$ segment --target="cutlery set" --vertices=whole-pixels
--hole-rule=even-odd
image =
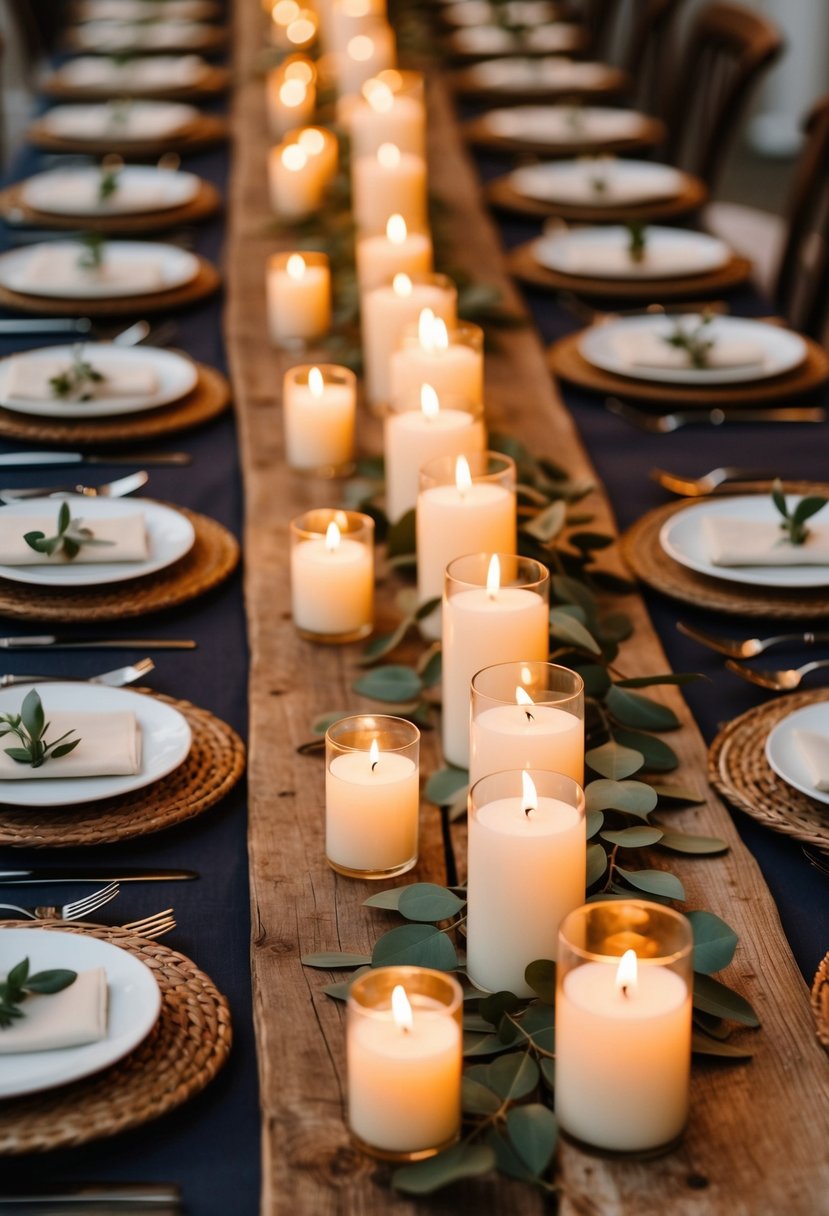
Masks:
[[[99,890],[83,898],[61,905],[21,905],[0,903],[0,918],[9,919],[5,914],[16,913],[11,919],[21,918],[34,921],[60,919],[67,921],[80,920],[85,921],[94,913],[117,897],[120,890],[119,882],[115,880]],[[124,924],[120,927],[139,936],[156,939],[177,927],[172,907]]]
[[[608,396],[605,401],[605,409],[639,429],[651,434],[668,434],[690,425],[720,426],[729,423],[786,423],[813,424],[826,422],[826,411],[820,407],[781,408],[769,407],[752,409],[744,408],[692,408],[666,413],[650,413],[615,396]]]

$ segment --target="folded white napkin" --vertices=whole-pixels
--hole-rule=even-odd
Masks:
[[[137,49],[144,49],[201,46],[212,37],[213,27],[195,22],[175,21],[143,22],[94,21],[74,27],[73,38],[77,46],[106,53]]]
[[[0,1030],[0,1054],[17,1054],[77,1047],[103,1040],[107,1033],[108,1001],[107,975],[104,967],[79,972],[74,982],[62,991],[49,995],[36,994],[28,995],[20,1007],[25,1016],[15,1020],[12,1026],[5,1030]]]
[[[518,139],[532,140],[541,139],[551,142],[580,144],[611,141],[636,135],[641,127],[642,117],[634,111],[593,108],[576,108],[558,105],[541,107],[524,106],[494,111],[487,115],[487,123],[494,133]]]
[[[91,215],[101,212],[133,211],[140,213],[166,204],[169,196],[165,191],[163,178],[159,176],[140,178],[122,176],[118,181],[116,190],[105,199],[99,198],[100,176],[96,173],[55,172],[50,174],[50,188],[51,196],[59,206],[62,213],[75,213],[79,215]],[[44,197],[45,211],[50,209]]]
[[[701,521],[708,555],[714,565],[735,567],[750,566],[816,566],[829,565],[829,526],[809,522],[809,534],[804,544],[795,545],[788,541],[777,523],[708,517]]]
[[[612,344],[616,353],[627,365],[670,370],[692,370],[691,359],[686,350],[672,346],[663,340],[662,333],[666,335],[671,331],[665,330],[660,333],[650,329],[627,329],[614,334]],[[763,366],[765,359],[763,347],[756,342],[718,337],[709,351],[707,361],[708,367],[719,369],[755,369]]]
[[[155,140],[172,136],[190,124],[198,114],[192,107],[174,103],[152,102],[137,102],[124,104],[101,104],[58,106],[47,112],[41,121],[45,129],[54,136],[92,141],[105,139],[119,142],[127,140]]]
[[[631,259],[629,251],[629,239],[626,234],[620,234],[618,242],[611,244],[604,239],[593,244],[581,240],[561,243],[556,250],[556,267],[566,273],[602,277],[645,277],[693,274],[697,268],[699,257],[699,245],[692,240],[683,243],[680,233],[672,243],[649,241],[646,246],[644,258],[637,262]]]
[[[6,754],[4,748],[19,746],[19,741],[14,735],[7,735],[0,739],[0,781],[42,779],[71,779],[95,777],[134,775],[140,771],[142,747],[140,727],[134,714],[129,711],[103,713],[64,711],[49,712],[48,694],[44,693],[44,707],[49,728],[45,735],[46,743],[73,729],[81,741],[73,751],[56,759],[48,759],[40,768],[17,762]]]
[[[83,21],[113,20],[118,21],[139,21],[165,19],[188,20],[197,20],[212,15],[215,6],[204,0],[83,0],[79,7],[78,18]]]
[[[481,62],[468,69],[463,77],[472,83],[491,88],[526,88],[542,90],[549,88],[588,88],[601,84],[605,79],[608,69],[606,65],[595,62],[581,62],[558,56],[541,58],[499,58]]]
[[[96,540],[112,542],[106,545],[84,545],[77,556],[70,560],[58,553],[51,556],[32,550],[23,538],[25,533],[42,530],[48,538],[57,532],[58,503],[51,513],[45,514],[42,508],[35,514],[0,514],[0,566],[82,565],[121,562],[138,562],[148,560],[149,548],[144,513],[137,511],[86,521],[83,517],[83,501],[73,502],[69,504],[73,517],[81,520],[82,526],[90,526]]]
[[[814,788],[820,791],[829,792],[829,738],[814,731],[797,730],[793,732],[793,737]]]
[[[206,62],[196,55],[164,56],[160,55],[127,61],[123,63],[96,56],[80,56],[68,62],[60,71],[61,80],[68,85],[106,88],[111,87],[116,92],[120,90],[184,87],[194,85],[202,79],[208,69]]]
[[[78,293],[82,297],[94,286],[97,293],[106,295],[108,290],[119,293],[139,294],[162,290],[165,284],[160,262],[149,256],[145,259],[119,259],[117,252],[106,251],[102,265],[94,268],[85,268],[78,265],[78,259],[83,255],[83,247],[79,245],[64,246],[45,243],[35,247],[14,276],[9,276],[8,285],[15,290],[45,295]]]
[[[4,387],[4,395],[7,401],[61,401],[53,393],[50,380],[69,370],[71,365],[67,360],[51,359],[46,357],[37,359],[12,357],[8,362]],[[140,397],[151,396],[158,390],[159,382],[155,370],[144,363],[128,361],[108,366],[104,373],[104,365],[97,364],[93,353],[89,358],[90,364],[104,376],[103,381],[90,383],[84,387],[84,393],[95,399],[115,397]]]
[[[514,171],[509,177],[517,192],[546,201],[557,201],[605,208],[674,197],[679,193],[682,181],[678,171],[666,166],[647,166],[644,172],[628,169],[624,163],[603,157],[600,162],[585,160],[533,167]],[[597,180],[603,181],[605,187],[598,191],[593,183]]]

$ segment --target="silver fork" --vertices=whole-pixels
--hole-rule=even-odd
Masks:
[[[732,466],[725,466],[716,468],[697,478],[683,477],[659,468],[652,469],[649,476],[670,492],[687,497],[700,497],[708,495],[726,483],[760,481],[772,481],[778,474],[764,470],[750,470]]]
[[[725,663],[726,668],[747,681],[763,688],[774,691],[791,691],[799,687],[804,677],[813,671],[829,667],[829,660],[816,660],[796,668],[773,671],[755,671],[729,659]]]
[[[73,681],[83,683],[95,683],[113,687],[121,687],[135,682],[153,670],[155,665],[151,658],[146,657],[133,664],[96,675],[84,681]],[[59,675],[23,675],[5,674],[0,677],[0,688],[21,684],[59,682],[71,682],[70,677]]]
[[[646,432],[657,434],[671,433],[687,425],[703,425],[718,426],[728,423],[820,423],[826,420],[826,412],[822,407],[780,408],[766,407],[750,409],[740,406],[732,408],[694,408],[661,414],[653,414],[640,409],[615,396],[606,397],[605,404],[608,411]]]
[[[114,881],[105,887],[80,899],[61,906],[20,906],[0,903],[0,910],[14,911],[31,920],[58,918],[66,920],[82,919],[114,899],[119,893],[119,883]]]
[[[147,471],[141,470],[98,486],[89,486],[81,484],[61,486],[26,488],[0,488],[0,500],[7,503],[34,498],[70,495],[80,495],[88,497],[102,497],[119,498],[130,494],[144,486],[150,478]]]
[[[751,638],[743,640],[721,638],[707,633],[683,622],[677,622],[676,627],[681,633],[704,646],[733,659],[745,659],[759,656],[767,650],[780,645],[790,644],[813,645],[829,641],[829,632],[808,632],[777,635],[764,638]]]
[[[176,922],[173,909],[169,908],[136,921],[127,923],[121,926],[124,930],[128,930],[141,937],[154,940],[171,931],[176,927]]]

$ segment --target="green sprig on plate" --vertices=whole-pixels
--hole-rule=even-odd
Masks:
[[[81,741],[80,737],[66,742],[75,731],[74,727],[49,743],[45,737],[50,725],[46,719],[41,699],[36,690],[31,690],[24,699],[19,714],[0,714],[0,739],[10,734],[16,736],[20,743],[19,747],[4,748],[5,752],[15,762],[37,768],[51,759],[58,759],[71,753]]]
[[[823,509],[829,501],[825,496],[804,496],[790,512],[780,479],[775,479],[772,489],[772,498],[775,506],[782,516],[780,527],[785,535],[785,540],[793,545],[800,546],[806,543],[811,531],[806,525],[806,521]]]
[[[25,1016],[25,1011],[20,1007],[31,994],[50,995],[60,992],[73,984],[77,977],[77,972],[66,969],[56,969],[30,974],[30,964],[28,956],[9,971],[5,980],[0,982],[0,1031],[10,1028],[16,1020]]]
[[[647,250],[647,225],[641,221],[631,221],[626,224],[628,236],[628,253],[631,261],[636,264],[640,264],[644,261]]]
[[[84,402],[91,400],[93,396],[92,387],[105,381],[105,375],[84,358],[84,346],[80,344],[73,348],[72,362],[70,366],[49,380],[52,395],[63,400],[72,399]]]
[[[672,332],[661,338],[667,345],[686,352],[692,367],[698,370],[705,370],[709,365],[709,355],[715,344],[715,340],[709,336],[709,327],[713,319],[714,313],[704,312],[695,326],[689,330],[684,327],[681,320],[677,321]]]
[[[48,537],[40,529],[24,533],[24,539],[27,545],[36,552],[52,556],[59,552],[69,560],[73,560],[80,552],[83,546],[111,546],[114,542],[96,539],[91,529],[82,525],[82,520],[72,517],[68,503],[64,501],[59,508],[56,535]]]

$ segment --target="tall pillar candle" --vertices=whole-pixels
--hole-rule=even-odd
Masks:
[[[423,310],[416,326],[409,327],[401,338],[400,344],[391,361],[391,403],[410,395],[424,384],[430,384],[440,396],[449,395],[466,398],[484,406],[484,336],[481,327],[470,323],[462,323],[450,330],[443,321],[428,310]]]
[[[533,994],[525,979],[526,966],[537,959],[556,959],[559,925],[565,916],[584,902],[586,870],[585,800],[581,786],[562,774],[522,769],[495,773],[472,785],[469,798],[467,901],[467,972],[474,985],[489,991],[509,990],[522,998]]]
[[[268,73],[266,85],[269,134],[275,139],[281,140],[287,131],[312,120],[316,105],[315,70],[307,60],[311,72],[305,80],[305,73],[286,74],[285,66],[273,69]]]
[[[399,272],[391,282],[366,291],[361,296],[361,319],[366,398],[370,406],[375,407],[388,402],[390,393],[390,365],[392,355],[406,326],[416,321],[423,308],[429,308],[451,328],[457,324],[457,291],[451,280],[442,275],[407,275]]]
[[[287,219],[302,219],[319,208],[321,201],[321,187],[319,170],[306,150],[296,143],[283,142],[270,150],[268,160],[269,194],[272,211],[280,217]]]
[[[405,221],[401,215],[391,215],[382,234],[358,237],[356,244],[356,264],[358,284],[361,293],[390,281],[400,272],[407,275],[428,274],[433,270],[433,251],[431,235],[421,232],[409,232]]]
[[[336,55],[336,73],[339,94],[357,94],[364,82],[379,72],[396,66],[397,54],[394,32],[388,22],[374,21],[369,27],[349,38],[342,52]]]
[[[301,348],[326,335],[331,325],[331,291],[330,270],[327,256],[321,253],[305,252],[276,254],[269,259],[267,271],[267,300],[268,322],[271,341],[277,346]]]
[[[383,231],[390,215],[402,215],[408,228],[414,231],[425,231],[428,227],[427,188],[427,171],[425,158],[409,153],[402,153],[396,144],[386,143],[380,146],[374,155],[356,158],[352,163],[352,189],[354,218],[358,229],[369,232]]]
[[[424,157],[426,150],[425,130],[426,122],[425,108],[421,98],[404,91],[397,92],[381,78],[375,77],[365,82],[359,97],[343,98],[338,106],[338,116],[348,132],[351,144],[351,156],[356,159],[375,155],[382,144],[390,143],[398,147],[401,152]],[[415,77],[416,73],[400,73],[402,90],[406,88],[405,77]]]
[[[348,368],[327,364],[303,365],[289,369],[285,374],[283,385],[283,417],[287,463],[294,469],[312,471],[325,476],[341,475],[353,468],[356,406],[356,376]]]
[[[373,551],[374,525],[370,517],[356,512],[330,509],[308,511],[291,522],[291,595],[293,620],[298,633],[308,640],[334,644],[354,641],[366,637],[373,627],[374,555]]]

